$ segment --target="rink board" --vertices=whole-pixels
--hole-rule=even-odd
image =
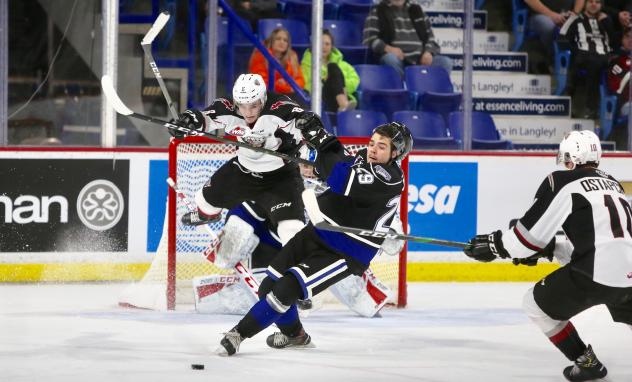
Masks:
[[[167,191],[166,178],[167,152],[154,149],[58,149],[0,150],[0,171],[13,182],[4,183],[0,196],[0,282],[85,281],[134,280],[143,275],[152,259],[161,237]],[[517,218],[529,207],[536,189],[548,173],[556,169],[553,153],[516,153],[415,152],[410,159],[409,202],[409,233],[416,235],[464,242],[475,234],[505,228],[510,219]],[[460,281],[535,280],[550,272],[556,265],[547,263],[537,267],[516,267],[507,262],[484,264],[474,262],[449,248],[411,243],[409,247],[408,281]],[[632,193],[632,155],[613,154],[605,156],[601,167],[623,182],[629,198]],[[94,213],[100,202],[105,206],[99,215]],[[103,223],[101,217],[112,220]]]

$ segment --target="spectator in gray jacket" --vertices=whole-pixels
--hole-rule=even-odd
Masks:
[[[448,57],[440,55],[440,48],[435,40],[430,21],[420,6],[409,0],[382,0],[378,5],[372,8],[365,22],[363,34],[363,44],[367,45],[379,57],[382,64],[393,66],[403,75],[405,66],[412,65],[432,65],[444,67],[449,74],[453,64]]]

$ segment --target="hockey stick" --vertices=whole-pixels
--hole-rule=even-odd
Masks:
[[[302,192],[302,197],[307,213],[312,224],[316,227],[323,230],[355,234],[360,236],[411,241],[428,244],[432,244],[463,249],[467,243],[414,236],[387,232],[382,232],[338,225],[333,225],[325,221],[321,211],[320,211],[314,191],[308,189]]]
[[[215,135],[204,131],[189,129],[183,126],[134,112],[125,105],[116,92],[114,88],[111,76],[105,75],[101,79],[102,88],[105,96],[113,108],[120,114],[130,117],[142,120],[174,130],[182,132],[188,135],[199,136],[206,136],[216,141],[241,147],[273,156],[292,162],[313,166],[313,162],[268,149],[256,147],[250,145],[242,142],[221,137]]]
[[[153,41],[164,27],[170,18],[170,14],[167,12],[162,12],[158,17],[141,42],[142,48],[149,61],[149,64],[164,96],[173,119],[177,121],[178,114],[161,75],[151,51],[151,45]]]
[[[233,267],[240,279],[254,295],[258,300],[258,292],[259,284],[248,268],[239,261]],[[215,258],[215,251],[221,239],[206,223],[204,226],[213,239],[203,254],[209,262],[214,262]],[[174,190],[177,196],[186,206],[188,210],[192,212],[197,210],[197,209],[181,190],[179,190],[175,181],[170,176],[167,180],[168,185]]]

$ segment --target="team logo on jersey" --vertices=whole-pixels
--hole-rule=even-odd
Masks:
[[[219,98],[218,101],[219,101],[223,104],[225,108],[231,111],[234,111],[234,105],[232,102],[225,98]]]
[[[632,279],[632,272],[630,272],[626,275],[628,279]]]
[[[122,193],[116,185],[108,180],[98,179],[87,184],[80,192],[77,198],[77,212],[80,219],[84,225],[93,230],[98,231],[104,231],[111,228],[116,225],[123,215],[124,207],[124,201]]]
[[[392,177],[391,176],[385,168],[379,165],[375,165],[374,168],[375,173],[381,176],[384,180],[389,181],[390,181]]]
[[[243,137],[247,132],[246,128],[241,126],[236,126],[226,132],[229,134],[234,136]]]

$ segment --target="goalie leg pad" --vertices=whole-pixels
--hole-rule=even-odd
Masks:
[[[254,233],[254,228],[239,217],[232,214],[227,221],[223,230],[224,234],[216,255],[215,263],[218,267],[227,269],[232,267],[239,261],[247,259],[259,243],[259,238]]]
[[[213,314],[246,314],[250,308],[257,300],[253,295],[245,286],[241,284],[237,275],[222,275],[217,274],[201,277],[197,277],[193,279],[193,290],[195,301],[195,308],[198,313]]]
[[[392,291],[377,279],[369,269],[362,277],[351,275],[335,284],[330,288],[332,294],[353,311],[361,316],[369,318],[375,316],[384,305],[391,299]]]

